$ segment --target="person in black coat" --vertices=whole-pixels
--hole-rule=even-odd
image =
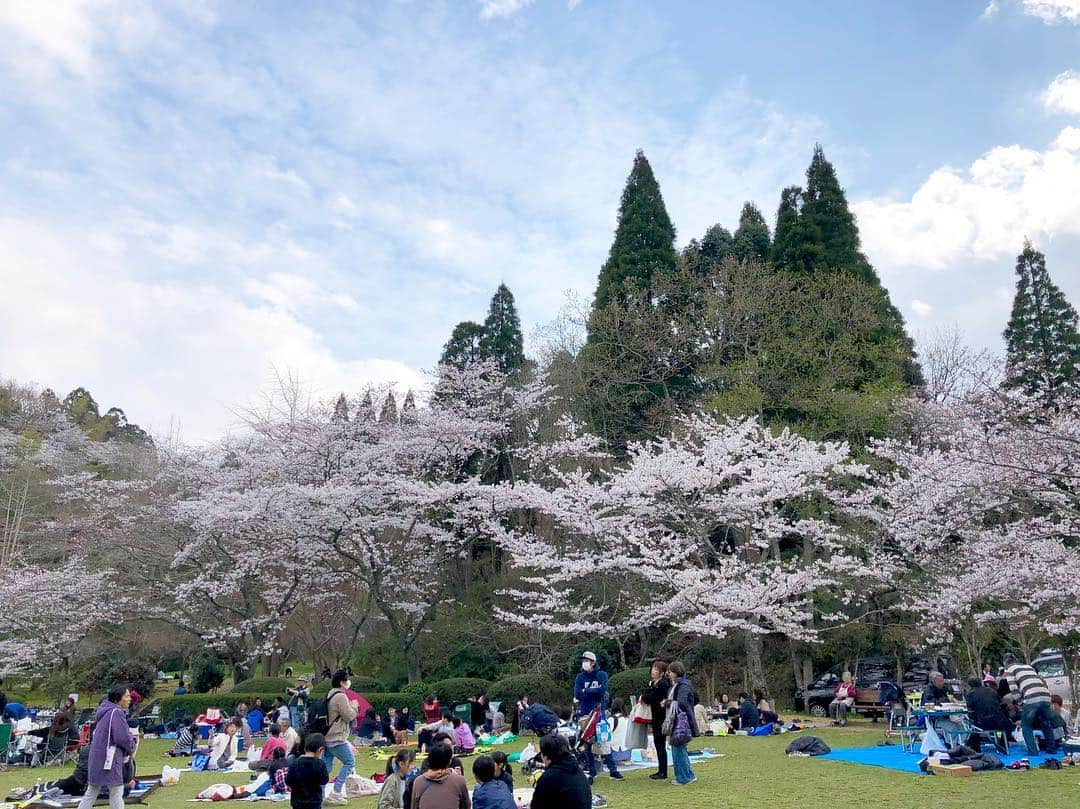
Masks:
[[[922,705],[943,704],[952,702],[952,695],[945,684],[944,677],[940,672],[931,671],[928,682],[923,691],[922,700]]]
[[[966,698],[966,705],[973,724],[982,731],[1003,731],[1011,734],[1015,726],[1003,708],[1001,699],[996,689],[983,684],[980,680],[974,678],[968,681],[970,690]],[[967,745],[977,752],[981,750],[981,740],[978,734],[972,734]]]
[[[642,695],[642,699],[652,710],[652,722],[651,726],[657,757],[658,771],[648,777],[654,780],[666,780],[668,776],[668,761],[666,741],[662,728],[666,713],[666,701],[671,687],[671,683],[667,676],[668,664],[662,660],[658,660],[653,663],[648,687]]]
[[[592,797],[588,779],[571,753],[566,741],[562,736],[552,733],[542,739],[540,745],[540,754],[545,766],[545,770],[536,785],[530,805],[531,809],[592,809]]]

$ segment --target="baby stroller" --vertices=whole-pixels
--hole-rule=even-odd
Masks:
[[[549,731],[549,734],[558,734],[565,739],[570,750],[582,771],[587,772],[587,763],[584,752],[584,742],[581,731],[577,723],[567,723]],[[546,768],[541,755],[538,750],[535,755],[527,760],[522,759],[520,765],[522,773],[530,784],[534,784]]]

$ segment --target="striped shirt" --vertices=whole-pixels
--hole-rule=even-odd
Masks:
[[[1020,702],[1024,706],[1033,704],[1044,703],[1050,704],[1051,694],[1040,675],[1030,666],[1022,664],[1016,664],[1006,669],[1005,674],[1011,686],[1012,691],[1019,694]]]

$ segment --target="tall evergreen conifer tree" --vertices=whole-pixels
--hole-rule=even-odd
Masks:
[[[1077,312],[1050,278],[1043,254],[1035,249],[1029,240],[1025,240],[1024,249],[1017,258],[1016,271],[1017,276],[1016,289],[1010,320],[1004,333],[1007,346],[1008,367],[1006,385],[1012,388],[1020,388],[1029,394],[1041,396],[1052,402],[1065,392],[1075,395],[1080,387],[1080,338]]]
[[[764,263],[768,258],[771,239],[768,226],[765,219],[757,205],[752,202],[746,202],[741,212],[738,227],[735,232],[733,240],[733,255],[740,260],[758,263]]]
[[[523,337],[513,295],[505,284],[500,284],[490,303],[489,312],[483,325],[479,345],[480,355],[486,359],[494,358],[498,361],[500,369],[505,373],[513,372],[524,365]]]
[[[440,360],[440,364],[450,364],[462,369],[482,357],[481,346],[484,334],[484,327],[472,321],[463,321],[455,326],[450,338],[444,347]]]
[[[398,422],[398,412],[396,399],[392,390],[389,391],[379,418],[379,423],[386,425],[396,425]]]
[[[633,166],[622,194],[615,237],[608,259],[601,269],[595,299],[595,306],[599,308],[613,301],[623,301],[628,288],[647,293],[655,274],[673,271],[676,264],[675,229],[666,210],[657,181],[643,152],[639,150],[636,154]]]

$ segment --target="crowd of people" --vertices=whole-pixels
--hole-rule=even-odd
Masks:
[[[569,698],[573,708],[554,709],[523,694],[507,713],[481,693],[468,698],[468,719],[442,706],[434,693],[422,699],[421,715],[414,717],[406,704],[378,712],[353,690],[348,669],[329,674],[330,688],[324,699],[313,696],[310,679],[302,678],[281,699],[238,704],[232,717],[212,708],[180,725],[168,756],[205,757],[205,769],[223,770],[235,767],[243,750],[264,739],[256,754],[249,754],[246,766],[257,773],[266,772],[268,789],[289,796],[295,809],[314,809],[347,803],[346,787],[356,768],[356,745],[371,744],[399,747],[388,759],[376,809],[515,809],[513,769],[504,752],[476,756],[479,736],[486,733],[533,731],[539,738],[537,753],[521,766],[535,781],[531,809],[585,809],[591,806],[591,788],[601,766],[613,780],[623,780],[615,755],[652,743],[658,770],[648,777],[666,782],[672,769],[676,786],[696,782],[688,742],[720,723],[724,732],[767,733],[780,719],[763,689],[742,693],[733,701],[725,693],[711,709],[703,706],[682,662],[657,660],[630,708],[622,699],[610,699],[608,676],[592,652],[584,652]],[[1030,755],[1038,751],[1034,731],[1039,730],[1050,753],[1071,727],[1060,698],[1052,695],[1033,668],[1008,658],[996,677],[986,668],[982,679],[970,680],[965,706],[979,731],[1020,732]],[[110,809],[119,809],[134,777],[134,759],[139,737],[129,726],[131,688],[112,687],[95,712],[89,741],[80,749],[74,774],[49,786],[69,794],[82,794],[79,809],[88,809],[103,791],[108,793]],[[45,738],[78,733],[74,698],[69,698],[52,717],[49,726],[33,732]],[[844,725],[857,697],[851,675],[845,671],[829,709],[836,725]],[[939,672],[931,672],[921,697],[923,704],[954,704],[955,697]],[[25,706],[5,700],[4,715],[17,722],[25,718]],[[474,756],[471,769],[476,785],[470,794],[461,757]],[[614,745],[612,731],[621,727],[624,741]],[[904,692],[898,688],[896,698],[906,707]],[[978,751],[979,737],[970,740]]]

